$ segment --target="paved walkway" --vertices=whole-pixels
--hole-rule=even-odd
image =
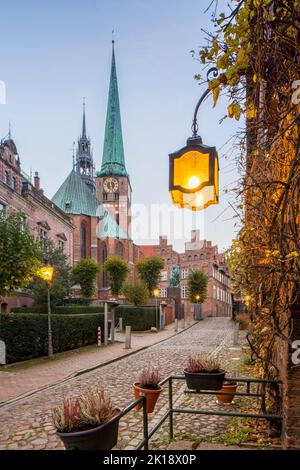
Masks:
[[[159,368],[163,377],[175,373],[181,373],[188,357],[192,353],[203,351],[217,354],[232,341],[232,323],[226,318],[208,318],[179,334],[130,356],[68,380],[35,393],[30,396],[0,407],[0,449],[63,449],[62,443],[58,438],[51,422],[51,410],[64,395],[75,396],[86,391],[88,387],[100,385],[108,390],[116,406],[123,407],[133,400],[132,385],[136,380],[142,368],[150,364]],[[129,449],[136,445],[141,437],[142,423],[142,417],[140,412],[133,411],[121,419],[118,445],[118,449]],[[167,405],[168,393],[165,387],[158,402],[156,412],[149,416],[149,423],[151,428]],[[212,426],[210,432],[218,432],[218,423],[210,421],[210,417],[204,417],[205,421],[201,426]],[[182,397],[184,384],[179,383],[174,386],[174,395],[175,399]],[[197,423],[192,420],[188,422],[195,428]]]
[[[26,368],[15,369],[14,367],[10,372],[9,366],[5,372],[0,371],[0,405],[10,400],[13,400],[18,397],[27,395],[35,391],[47,386],[59,383],[68,378],[74,377],[83,371],[95,368],[101,365],[122,357],[169,338],[175,335],[173,323],[157,333],[143,332],[132,332],[131,350],[126,350],[124,346],[125,339],[123,333],[117,333],[116,338],[117,342],[100,348],[95,345],[92,349],[88,348],[87,350],[78,349],[70,352],[67,357],[57,358],[52,361],[29,366]],[[182,332],[181,327],[178,332]]]

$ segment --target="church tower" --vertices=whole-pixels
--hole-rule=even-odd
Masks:
[[[97,198],[110,213],[114,216],[115,220],[130,241],[131,237],[131,195],[132,191],[129,176],[126,170],[125,163],[121,119],[115,58],[114,45],[113,40],[112,59],[110,81],[107,111],[103,153],[101,170],[97,173],[96,184],[96,194]]]
[[[94,168],[93,157],[91,149],[91,144],[90,140],[87,136],[86,129],[85,102],[85,100],[83,103],[83,115],[82,130],[82,134],[78,141],[77,151],[76,154],[75,171],[91,190],[93,192],[95,192]]]

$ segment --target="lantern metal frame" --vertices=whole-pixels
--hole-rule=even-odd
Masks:
[[[198,134],[198,129],[197,116],[201,104],[211,91],[211,89],[207,88],[200,98],[195,108],[192,126],[192,137],[187,139],[187,145],[175,152],[169,154],[169,192],[177,190],[186,194],[193,194],[198,192],[207,187],[213,186],[215,182],[215,160],[217,157],[218,170],[219,172],[219,162],[216,147],[212,147],[204,145],[201,138]],[[174,185],[174,164],[176,160],[189,151],[194,151],[204,155],[209,155],[209,180],[202,182],[195,188],[187,188],[180,185]],[[208,82],[212,73],[215,78],[218,76],[218,71],[215,67],[208,69],[207,76],[207,80]],[[217,204],[219,200],[219,197],[217,193],[216,198]],[[208,206],[205,204],[204,208]]]

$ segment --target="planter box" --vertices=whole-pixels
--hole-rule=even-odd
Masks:
[[[220,390],[222,387],[225,375],[225,370],[222,370],[216,373],[191,373],[184,370],[185,377],[186,379],[187,387],[192,390]]]

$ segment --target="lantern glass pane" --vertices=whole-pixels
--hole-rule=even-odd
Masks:
[[[201,183],[209,181],[209,154],[203,154],[197,151],[189,151],[182,155],[181,157],[174,160],[174,186],[180,186],[186,189],[192,189],[197,188]]]

